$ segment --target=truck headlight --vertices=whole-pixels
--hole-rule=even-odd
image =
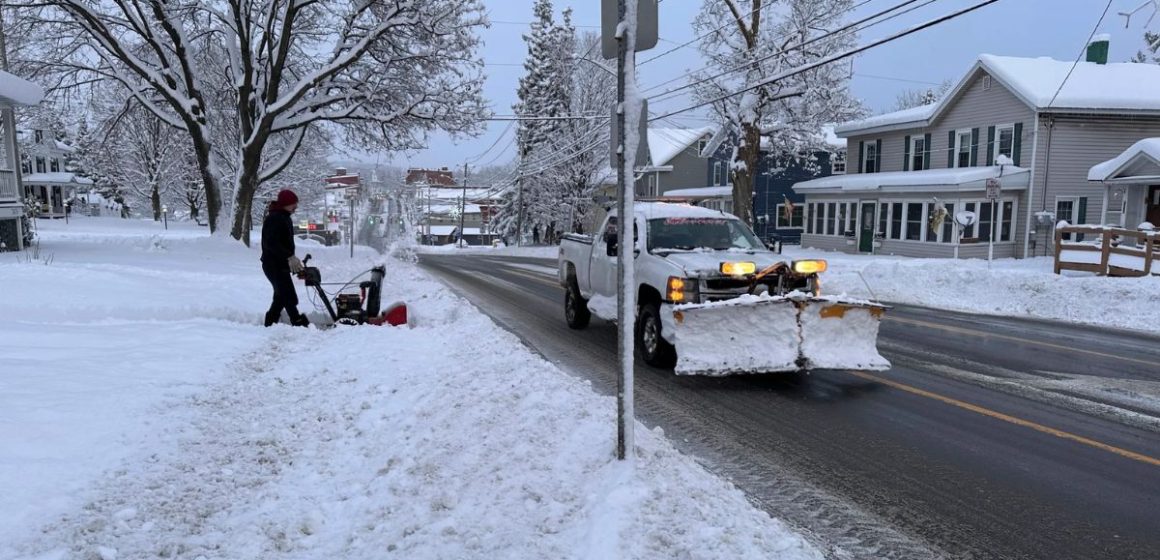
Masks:
[[[827,261],[818,259],[820,260],[799,260],[793,262],[792,267],[795,273],[805,275],[820,273],[827,270]]]
[[[722,262],[720,265],[720,270],[722,274],[733,276],[742,276],[755,273],[756,271],[756,264],[753,262]]]
[[[684,278],[672,276],[668,278],[666,290],[668,300],[674,303],[680,303],[685,302],[686,298],[686,291],[685,293],[686,282]]]

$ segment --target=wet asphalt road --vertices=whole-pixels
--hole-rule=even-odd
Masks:
[[[1160,559],[1160,422],[1152,411],[1067,392],[1023,391],[1013,381],[1082,375],[1160,384],[1160,338],[1027,320],[970,315],[898,306],[881,325],[880,350],[895,366],[889,372],[870,374],[840,371],[721,378],[679,377],[638,362],[636,368],[636,414],[650,428],[658,426],[681,448],[744,490],[754,503],[804,532],[831,558],[913,558]],[[563,292],[551,274],[556,262],[542,259],[423,255],[421,264],[560,368],[591,381],[596,391],[615,393],[615,327],[596,318],[586,331],[571,331],[563,321]]]

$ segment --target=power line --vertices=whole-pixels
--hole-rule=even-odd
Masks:
[[[782,80],[855,55],[870,49],[959,17],[999,1],[1000,0],[985,0],[972,6],[940,17],[862,46],[851,49],[781,73],[752,85],[730,93],[678,110],[669,112],[656,118],[663,118],[695,109],[745,93],[752,90],[767,86]]]
[[[496,147],[500,141],[511,129],[515,121],[509,122],[501,133],[487,150],[475,157],[469,158],[468,163],[474,163],[484,157]]]
[[[1103,11],[1099,19],[1089,35],[1088,39],[1081,51],[1053,96],[1047,107],[1051,107],[1060,93],[1082,58],[1087,47],[1091,42],[1107,14],[1113,1],[1109,0]]]
[[[819,41],[832,38],[846,33],[852,30],[860,32],[873,26],[881,24],[931,4],[940,0],[926,0],[921,4],[888,16],[880,20],[858,28],[858,26],[900,9],[920,0],[906,0],[901,3],[862,19],[851,23],[830,32],[770,54],[734,67],[716,74],[675,88],[648,100],[653,101],[659,101],[673,93],[746,69],[753,65],[804,47]]]

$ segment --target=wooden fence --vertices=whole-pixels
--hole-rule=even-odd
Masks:
[[[1160,275],[1160,264],[1155,262],[1160,255],[1160,232],[1131,230],[1098,226],[1068,226],[1055,229],[1055,273],[1059,274],[1063,270],[1072,270],[1093,272],[1099,275],[1137,277],[1151,274]],[[1071,238],[1064,240],[1065,234]]]

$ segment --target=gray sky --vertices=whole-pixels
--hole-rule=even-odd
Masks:
[[[1001,0],[995,4],[943,24],[871,50],[854,59],[852,90],[875,113],[891,109],[897,94],[905,89],[926,88],[945,79],[957,80],[981,53],[1020,56],[1046,56],[1062,60],[1075,60],[1106,5],[1106,0]],[[533,0],[486,0],[492,27],[482,32],[485,43],[482,52],[488,77],[484,92],[496,114],[510,114],[526,51],[522,36],[528,29]],[[508,125],[503,122],[491,122],[481,137],[456,141],[443,134],[432,136],[428,150],[396,156],[391,163],[398,166],[453,167],[488,150]],[[1142,34],[1151,9],[1140,12],[1125,30],[1125,19],[1116,13],[1136,8],[1147,0],[1114,0],[1099,32],[1112,34],[1110,61],[1126,61],[1143,46]],[[663,0],[660,9],[660,41],[655,49],[638,54],[638,63],[694,38],[690,24],[702,4],[702,0]],[[639,67],[638,80],[642,90],[702,66],[694,45],[688,46]],[[928,6],[863,32],[859,42],[864,43],[973,4],[976,0],[938,0]],[[578,32],[599,31],[599,0],[555,0],[557,12],[572,4]],[[496,163],[512,159],[511,132],[478,164],[488,163],[506,147]],[[651,112],[677,110],[692,104],[690,96],[650,105]],[[900,0],[871,0],[857,12],[864,16],[896,4]],[[704,126],[704,113],[693,112],[674,119],[686,126]],[[1160,27],[1160,14],[1150,26],[1154,30]],[[661,88],[645,95],[663,92]]]

